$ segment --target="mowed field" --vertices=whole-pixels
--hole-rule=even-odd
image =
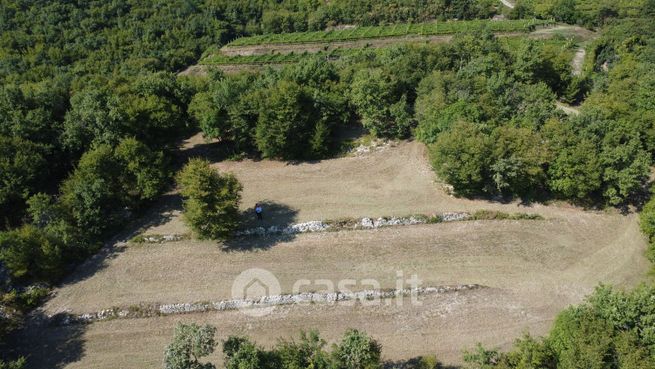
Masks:
[[[426,286],[478,284],[486,287],[464,292],[422,296],[417,306],[406,300],[383,300],[380,306],[366,306],[360,303],[331,305],[317,304],[278,307],[269,315],[257,318],[238,311],[217,312],[136,319],[122,319],[70,327],[46,326],[37,334],[24,336],[27,345],[32,347],[34,368],[161,368],[164,351],[177,321],[217,325],[219,340],[233,334],[246,334],[265,346],[273,345],[279,338],[292,338],[301,330],[316,329],[332,343],[349,327],[364,329],[382,343],[384,359],[395,362],[433,353],[445,363],[460,364],[462,350],[481,342],[492,347],[506,348],[526,331],[538,335],[546,333],[558,311],[579,302],[601,282],[625,286],[638,284],[650,266],[644,256],[646,244],[640,233],[636,214],[586,211],[563,204],[546,206],[459,199],[446,194],[430,169],[423,144],[399,141],[356,155],[313,163],[294,164],[266,161],[219,162],[214,165],[218,170],[234,173],[243,184],[243,208],[245,217],[256,201],[268,203],[265,224],[281,224],[348,217],[398,216],[484,209],[542,214],[544,220],[502,221],[470,221],[365,230],[304,234],[279,238],[251,238],[228,243],[188,240],[159,244],[131,244],[112,247],[78,269],[43,308],[42,314],[93,312],[114,306],[212,301],[230,298],[233,279],[245,269],[256,267],[270,270],[279,279],[283,292],[290,292],[297,279],[338,281],[342,279],[376,279],[382,288],[395,288],[398,270],[408,277],[415,273]],[[170,194],[148,221],[147,234],[179,234],[189,232],[180,218],[180,203],[175,194]],[[189,150],[199,145],[197,136],[185,144]],[[210,360],[221,365],[220,350]]]

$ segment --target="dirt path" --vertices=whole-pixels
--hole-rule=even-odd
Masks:
[[[556,107],[568,115],[579,115],[581,111],[577,108],[561,102],[556,102]]]
[[[500,0],[502,4],[511,9],[514,9],[515,5],[511,2],[507,0]]]
[[[578,76],[582,74],[582,70],[584,62],[586,56],[586,52],[585,48],[581,47],[576,52],[574,58],[571,63],[572,73],[574,76]]]

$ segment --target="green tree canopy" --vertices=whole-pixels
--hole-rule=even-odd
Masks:
[[[228,237],[237,227],[239,220],[239,208],[241,185],[232,174],[220,174],[210,167],[209,161],[201,159],[191,159],[177,175],[177,180],[181,193],[184,198],[184,217],[188,224],[200,238],[222,239]]]

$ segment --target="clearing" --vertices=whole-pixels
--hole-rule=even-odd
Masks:
[[[247,238],[225,244],[206,241],[186,240],[157,244],[116,243],[79,268],[37,314],[47,316],[61,312],[86,313],[108,308],[154,303],[188,303],[229,298],[233,279],[242,271],[255,266],[275,273],[286,293],[297,279],[327,279],[335,283],[344,278],[378,280],[382,288],[394,288],[397,270],[407,277],[416,273],[425,286],[480,284],[482,289],[421,297],[419,306],[404,300],[383,300],[380,306],[312,304],[276,307],[271,315],[257,318],[233,311],[105,321],[84,325],[60,326],[34,324],[38,332],[24,337],[35,358],[32,364],[40,368],[62,367],[71,368],[161,367],[163,352],[178,321],[216,324],[219,340],[233,334],[248,334],[262,345],[271,346],[279,338],[295,337],[301,329],[317,329],[331,343],[350,327],[364,329],[382,343],[384,360],[399,361],[432,353],[447,364],[461,363],[461,351],[480,343],[505,349],[526,330],[537,335],[546,333],[555,315],[568,305],[578,303],[601,282],[630,287],[641,280],[650,266],[643,254],[647,244],[640,233],[636,214],[586,211],[563,204],[546,206],[459,199],[448,195],[434,177],[427,160],[425,146],[416,142],[391,142],[341,158],[301,164],[266,161],[216,162],[217,170],[233,172],[244,185],[243,210],[248,212],[257,201],[268,201],[266,225],[348,217],[385,216],[486,209],[541,214],[545,220],[469,221],[363,230]],[[148,222],[146,234],[181,234],[189,231],[180,219],[180,200],[174,192],[162,201]],[[196,136],[185,143],[189,155],[201,153],[206,145]],[[220,366],[219,352],[210,359]]]

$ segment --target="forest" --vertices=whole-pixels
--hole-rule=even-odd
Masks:
[[[458,33],[450,44],[403,46],[349,53],[333,63],[320,56],[302,58],[283,68],[231,75],[213,72],[206,78],[178,77],[176,73],[197,61],[206,49],[223,45],[241,36],[322,30],[339,25],[383,26],[396,23],[454,19],[485,19],[501,12],[495,0],[438,0],[346,1],[293,0],[275,1],[186,0],[56,1],[0,0],[0,283],[2,287],[0,337],[21,326],[24,315],[38,305],[56,283],[82,261],[97,252],[107,238],[171,187],[176,169],[175,148],[179,140],[197,130],[225,144],[232,158],[254,157],[289,161],[326,159],[340,154],[339,130],[359,124],[373,136],[388,139],[416,138],[428,146],[434,171],[462,197],[520,198],[526,201],[567,200],[590,208],[640,206],[650,197],[647,183],[655,152],[655,1],[624,7],[624,2],[610,2],[590,7],[585,0],[520,1],[508,16],[519,19],[542,18],[600,28],[601,36],[593,42],[582,76],[571,75],[570,45],[527,40],[509,45],[498,40],[489,29]],[[641,217],[643,231],[653,240],[655,206],[650,201]],[[580,115],[567,115],[554,108],[556,100],[580,105]],[[624,334],[625,342],[636,342],[652,356],[654,343]],[[574,310],[563,315],[574,324],[585,324]],[[534,346],[532,341],[521,341],[519,349]]]

